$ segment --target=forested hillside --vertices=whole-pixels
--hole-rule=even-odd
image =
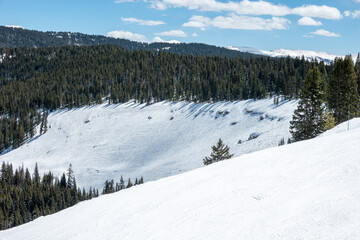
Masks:
[[[245,52],[241,52],[221,47],[198,43],[182,43],[178,44],[164,43],[144,43],[123,39],[119,39],[97,35],[91,35],[79,33],[63,32],[45,32],[0,26],[0,47],[5,47],[9,48],[18,47],[49,47],[72,46],[86,46],[109,45],[116,45],[121,46],[128,50],[149,50],[154,52],[161,51],[183,54],[189,54],[197,56],[202,55],[207,55],[227,57],[231,58],[238,57],[246,58],[255,57],[260,57],[257,55]]]
[[[150,51],[129,51],[119,46],[109,45],[100,46],[85,46],[34,48],[0,48],[0,54],[3,58],[0,67],[0,111],[2,115],[7,117],[1,119],[0,150],[21,145],[26,138],[34,136],[34,126],[42,121],[42,131],[46,131],[46,117],[48,112],[63,107],[72,108],[102,102],[102,98],[107,96],[110,103],[126,102],[130,99],[135,99],[141,102],[148,102],[168,100],[184,100],[197,102],[230,100],[231,101],[251,98],[258,99],[274,94],[283,95],[288,98],[293,98],[297,96],[308,68],[313,64],[302,59],[281,58],[277,59],[266,57],[246,59],[240,58],[231,59],[213,56],[201,56],[183,55],[161,52],[154,53]],[[319,68],[325,80],[328,67],[320,63]]]

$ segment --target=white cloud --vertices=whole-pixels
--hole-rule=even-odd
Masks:
[[[116,38],[128,39],[129,40],[143,42],[149,42],[149,40],[143,35],[134,33],[127,31],[117,30],[119,31],[114,31],[108,32],[106,36]]]
[[[166,36],[181,37],[187,37],[187,34],[181,30],[169,30],[171,31],[160,32],[162,33],[157,33],[154,35],[162,36]]]
[[[345,11],[344,14],[347,18],[348,17],[356,18],[360,17],[360,10],[356,10],[352,12],[350,11]],[[360,3],[360,0],[359,1]]]
[[[194,27],[203,28],[207,26],[208,25],[207,23],[211,21],[211,19],[207,17],[195,15],[189,19],[189,22],[183,24],[182,26],[187,27]]]
[[[319,29],[319,30],[309,33],[312,34],[321,36],[330,37],[340,37],[340,35],[336,33],[330,32],[326,30],[322,29]]]
[[[153,38],[152,42],[156,42],[167,43],[179,44],[180,42],[181,41],[175,40],[171,40],[167,41],[160,38],[160,37],[157,36]]]
[[[319,21],[317,21],[310,17],[304,17],[298,20],[298,25],[311,26],[318,26],[323,24]]]
[[[217,12],[222,11],[226,11],[235,12],[239,14],[260,15],[265,15],[282,16],[288,14],[291,10],[287,6],[281,5],[276,5],[272,3],[260,0],[261,1],[251,1],[245,0],[238,2],[234,2],[230,1],[225,3],[214,0],[153,0],[152,3],[152,7],[161,10],[171,7],[184,7],[192,10],[209,11],[213,11]]]
[[[159,10],[164,10],[168,8],[167,4],[165,4],[165,3],[161,1],[156,0],[154,1],[150,1],[151,3],[151,7],[156,9]],[[144,0],[144,2],[147,2],[147,0]]]
[[[125,18],[121,17],[122,21],[130,23],[136,23],[140,25],[153,26],[165,24],[165,22],[161,21],[148,20],[144,20],[135,18]]]
[[[307,17],[314,17],[328,19],[338,20],[342,18],[342,15],[338,9],[334,7],[330,7],[325,5],[320,6],[314,5],[303,5],[303,6],[295,8],[291,11],[293,14],[302,16]]]
[[[211,26],[222,29],[234,29],[255,30],[268,30],[279,29],[277,30],[287,29],[289,24],[292,23],[288,19],[284,18],[277,17],[273,17],[268,19],[260,18],[261,17],[240,16],[235,14],[231,14],[225,17],[223,16],[219,16],[212,19],[206,17],[200,16],[193,16],[189,22],[183,24],[183,26],[204,28],[205,27]]]
[[[304,17],[312,17],[337,20],[342,18],[342,14],[337,8],[324,5],[319,6],[317,5],[305,5],[294,8],[291,8],[285,5],[277,4],[262,0],[254,1],[244,0],[236,2],[232,1],[222,2],[214,0],[141,0],[146,3],[150,3],[153,8],[160,10],[164,10],[173,7],[183,7],[192,10],[216,12],[221,12],[221,11],[237,13],[239,15],[252,15],[257,16],[264,15],[277,16],[279,17],[289,15],[298,15]],[[128,1],[126,0],[118,0],[121,1]]]
[[[191,36],[196,37],[198,37],[198,34],[194,32],[194,34],[193,32]]]

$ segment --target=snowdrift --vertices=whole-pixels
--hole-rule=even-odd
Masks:
[[[50,239],[54,240],[73,239],[238,239],[360,239],[360,132],[359,119],[355,119],[350,131],[345,131],[345,125],[315,139],[263,150],[194,170],[189,172],[147,183],[122,191],[84,202],[55,214],[37,219],[32,222],[0,233],[0,239]]]

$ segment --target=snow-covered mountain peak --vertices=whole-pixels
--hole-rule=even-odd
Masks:
[[[235,50],[243,52],[247,52],[255,54],[268,56],[273,57],[285,57],[289,56],[293,58],[297,57],[301,58],[303,55],[306,60],[312,61],[314,60],[323,61],[328,64],[332,62],[333,62],[336,57],[344,57],[339,55],[330,54],[326,52],[317,51],[305,50],[299,50],[281,49],[281,48],[270,51],[263,50],[249,47],[237,47],[229,46],[228,49]]]

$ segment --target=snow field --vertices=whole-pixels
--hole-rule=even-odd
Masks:
[[[185,173],[136,186],[132,188],[84,202],[55,214],[37,219],[30,223],[0,232],[0,239],[8,240],[17,239],[75,239],[79,240],[88,239],[248,239],[360,239],[360,156],[360,119],[351,121],[351,130],[346,132],[344,124],[318,138],[255,152],[217,163]]]
[[[119,181],[121,173],[125,179],[129,178],[134,179],[143,176],[146,181],[154,180],[188,171],[203,166],[202,159],[210,154],[212,145],[216,144],[219,138],[223,139],[224,143],[230,146],[230,150],[235,156],[279,145],[279,141],[284,137],[286,141],[289,136],[289,121],[296,106],[296,101],[283,101],[277,107],[271,99],[257,101],[251,100],[234,102],[206,103],[199,104],[184,102],[173,103],[169,102],[162,102],[150,105],[130,103],[112,105],[104,104],[70,110],[62,110],[50,114],[48,118],[48,130],[46,134],[39,136],[17,149],[0,156],[0,161],[11,162],[16,167],[22,164],[32,172],[37,161],[40,171],[45,172],[50,170],[57,176],[65,172],[71,162],[73,167],[78,186],[87,188],[91,186],[102,189],[105,180],[113,179]],[[260,134],[258,138],[248,141],[250,134],[255,132]],[[242,143],[238,145],[240,139]]]

